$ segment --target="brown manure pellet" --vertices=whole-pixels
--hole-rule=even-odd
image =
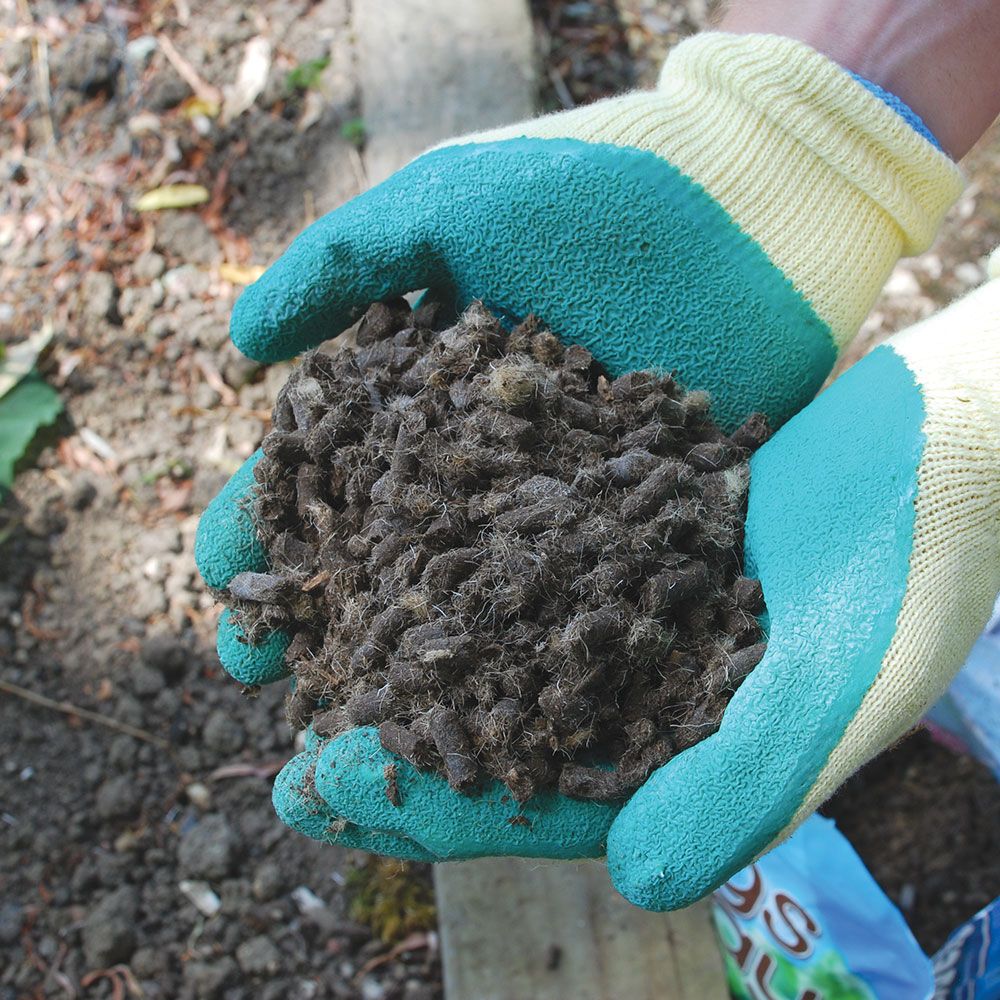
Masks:
[[[621,800],[674,755],[716,731],[730,697],[764,654],[761,584],[743,575],[743,534],[751,452],[768,439],[767,421],[758,413],[729,436],[712,421],[706,394],[685,391],[670,373],[636,372],[611,380],[582,346],[565,347],[533,318],[509,331],[478,303],[449,328],[435,329],[433,305],[412,311],[402,299],[373,305],[359,324],[356,348],[306,354],[280,393],[256,473],[253,513],[271,562],[268,572],[240,574],[223,597],[252,641],[279,627],[293,636],[286,657],[297,681],[286,705],[290,721],[329,737],[357,725],[377,726],[383,747],[420,768],[436,769],[457,791],[473,794],[489,777],[504,782],[518,802],[551,788],[581,799]],[[396,770],[386,768],[386,795],[398,804]]]

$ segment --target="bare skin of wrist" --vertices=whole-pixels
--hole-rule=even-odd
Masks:
[[[1000,113],[1000,3],[995,0],[773,0],[732,0],[720,21],[719,29],[736,33],[768,33],[799,39],[847,68],[899,97],[922,118],[948,154],[957,160],[967,152]]]

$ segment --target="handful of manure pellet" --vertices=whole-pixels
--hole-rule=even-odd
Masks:
[[[235,577],[225,597],[251,641],[281,627],[293,636],[285,657],[297,681],[286,705],[291,723],[330,737],[354,726],[377,725],[383,747],[422,768],[436,769],[459,791],[472,791],[488,776],[504,782],[518,802],[553,786],[571,797],[607,800],[624,798],[673,755],[715,732],[731,694],[763,656],[760,584],[741,573],[749,456],[770,434],[760,414],[727,437],[711,420],[705,393],[683,391],[670,375],[639,371],[610,381],[585,348],[564,346],[532,318],[508,333],[482,306],[474,305],[451,329],[433,330],[433,306],[412,311],[403,300],[372,305],[358,328],[357,350],[306,354],[279,395],[256,473],[253,511],[272,569]]]

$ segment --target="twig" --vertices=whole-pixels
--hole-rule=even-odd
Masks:
[[[140,998],[144,997],[144,992],[129,967],[120,963],[110,968],[93,970],[82,977],[80,981],[81,986],[86,989],[96,981],[103,978],[111,980],[112,984],[112,1000],[125,1000],[126,991],[132,997]]]
[[[77,706],[67,701],[57,701],[0,678],[0,690],[29,702],[61,713],[78,717],[164,748],[170,747],[168,741],[147,731],[112,718]]]
[[[208,385],[219,395],[224,405],[233,406],[237,404],[239,399],[237,394],[223,379],[218,369],[208,354],[200,351],[195,353],[194,358],[195,365],[199,369]]]
[[[217,107],[221,107],[222,101],[222,94],[220,90],[202,79],[191,64],[181,55],[167,35],[161,33],[156,36],[158,43],[165,55],[180,75],[191,88],[199,99],[213,104]]]
[[[550,80],[563,107],[568,110],[576,107],[576,103],[569,90],[561,73],[553,66],[548,73]]]
[[[369,972],[393,960],[405,952],[423,949],[429,949],[433,952],[437,947],[437,935],[433,932],[414,932],[383,954],[374,956],[362,966],[355,975],[354,980],[357,984]]]
[[[48,41],[39,33],[32,32],[30,40],[34,78],[46,142],[51,146],[55,141],[55,132],[51,112],[51,88],[48,58]],[[26,0],[18,0],[19,14],[30,23],[34,25],[34,19]]]
[[[107,190],[121,190],[121,185],[115,184],[110,185],[98,179],[92,175],[60,164],[29,155],[22,155],[17,158],[19,163],[25,166],[37,168],[70,178],[84,184],[95,186]]]
[[[55,131],[51,111],[51,89],[48,58],[48,42],[43,38],[36,36],[32,41],[32,55],[36,76],[38,96],[42,111],[42,120],[47,144],[51,146],[55,144]]]
[[[348,158],[352,168],[357,186],[360,192],[364,192],[370,186],[364,162],[358,150],[353,145],[348,148]]]
[[[209,782],[230,778],[248,777],[269,778],[277,774],[284,765],[284,761],[275,761],[258,764],[239,762],[221,766],[212,771],[208,777]]]

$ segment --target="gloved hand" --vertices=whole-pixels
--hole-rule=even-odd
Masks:
[[[838,349],[853,336],[898,257],[925,249],[962,184],[956,167],[898,114],[848,74],[802,43],[779,37],[707,33],[682,42],[667,59],[657,88],[461,139],[426,153],[383,183],[311,225],[235,305],[231,333],[239,350],[264,363],[288,358],[346,329],[372,301],[429,287],[436,301],[463,308],[477,298],[496,314],[519,318],[535,312],[558,335],[584,346],[613,373],[658,366],[679,370],[686,384],[712,394],[716,419],[730,430],[756,409],[779,425],[811,399],[832,367]]]
[[[613,374],[654,364],[677,369],[686,386],[712,392],[716,419],[731,428],[757,408],[778,425],[810,399],[865,313],[898,254],[923,249],[960,184],[956,168],[889,108],[830,62],[799,43],[771,37],[704,35],[679,45],[665,65],[659,88],[460,141],[426,154],[383,184],[314,224],[236,304],[232,337],[244,352],[263,361],[284,358],[340,332],[370,300],[423,286],[460,307],[475,297],[512,318],[536,311],[566,341],[584,343]],[[402,857],[460,857],[499,853],[567,857],[603,854],[615,807],[540,795],[517,815],[499,787],[471,800],[399,762],[400,810],[386,799],[384,766],[392,761],[363,728],[292,760],[274,790],[278,815],[307,834]],[[209,507],[200,526],[195,555],[207,584],[222,588],[239,572],[267,568],[245,505],[255,454]],[[244,683],[264,683],[285,676],[283,634],[251,648],[225,613],[219,627],[219,656],[228,671]]]
[[[779,431],[752,459],[745,548],[748,573],[761,579],[767,604],[768,644],[764,658],[733,696],[718,732],[678,755],[649,778],[616,815],[614,806],[541,796],[524,804],[525,825],[511,825],[517,809],[496,783],[480,797],[458,796],[436,772],[423,774],[381,749],[375,729],[359,729],[310,748],[285,767],[275,787],[275,804],[284,821],[309,835],[330,839],[331,819],[336,836],[391,838],[389,853],[435,860],[493,854],[565,856],[603,853],[606,823],[608,868],[615,886],[627,899],[647,909],[673,909],[694,902],[787,835],[859,767],[912,727],[946,688],[988,619],[1000,586],[1000,277],[956,304],[874,350]],[[387,800],[384,767],[394,763],[400,804]]]
[[[791,832],[853,772],[915,725],[957,672],[989,617],[1000,587],[1000,279],[1000,266],[991,281],[949,308],[895,337],[852,367],[752,457],[746,540],[747,573],[762,580],[768,619],[768,651],[728,704],[720,730],[655,772],[622,809],[610,831],[607,858],[612,881],[625,897],[646,909],[673,909],[698,899]]]

